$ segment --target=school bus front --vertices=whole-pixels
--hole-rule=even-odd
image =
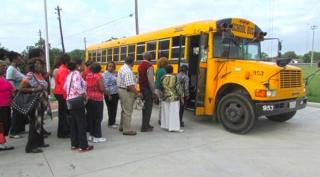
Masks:
[[[202,93],[203,97],[197,97],[196,115],[215,115],[227,130],[236,133],[246,133],[252,129],[259,116],[264,116],[273,121],[282,122],[288,120],[294,116],[297,110],[304,108],[306,105],[305,89],[303,81],[303,74],[301,69],[297,67],[286,65],[289,60],[279,59],[275,62],[266,62],[261,59],[261,53],[260,44],[263,40],[265,35],[255,24],[243,19],[225,19],[217,22],[217,30],[213,32],[208,36],[212,38],[208,43],[208,59],[203,62],[200,61],[198,85],[198,96]]]

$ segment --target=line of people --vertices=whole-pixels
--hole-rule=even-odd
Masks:
[[[69,55],[63,54],[55,59],[54,67],[51,75],[54,81],[53,86],[53,93],[58,102],[58,125],[57,134],[58,138],[70,138],[71,142],[71,149],[81,152],[91,151],[94,147],[87,142],[100,143],[108,140],[102,135],[101,126],[103,118],[104,100],[108,110],[108,127],[117,128],[125,135],[132,136],[138,134],[131,126],[133,107],[136,97],[142,97],[144,101],[144,105],[142,111],[142,119],[141,132],[149,132],[154,129],[150,122],[154,102],[159,103],[160,107],[159,116],[159,121],[161,128],[176,132],[183,132],[182,128],[184,124],[182,119],[183,115],[184,104],[188,97],[188,87],[189,81],[187,73],[187,66],[181,66],[181,72],[177,75],[173,75],[173,68],[164,57],[158,60],[156,73],[151,62],[152,56],[149,52],[143,53],[143,61],[139,64],[138,71],[138,79],[135,75],[132,70],[134,63],[134,58],[127,57],[123,66],[122,65],[117,74],[115,71],[117,65],[113,62],[109,62],[107,66],[107,70],[101,74],[101,66],[97,63],[90,61],[86,61],[86,67],[84,68],[83,60],[79,59],[75,59],[71,60]],[[50,113],[48,97],[50,90],[50,83],[48,80],[48,72],[44,71],[45,61],[43,56],[31,57],[28,60],[29,71],[25,76],[19,71],[17,65],[19,64],[21,56],[19,54],[12,57],[8,55],[12,64],[7,69],[1,68],[1,72],[0,83],[0,89],[6,90],[0,92],[1,96],[0,101],[0,111],[6,113],[5,117],[1,116],[0,123],[0,134],[8,135],[10,126],[12,131],[11,138],[20,138],[19,132],[25,131],[24,126],[21,121],[29,122],[29,135],[26,150],[27,153],[37,153],[42,152],[42,148],[50,146],[44,142],[44,137],[50,135],[43,127],[44,112]],[[10,111],[10,104],[12,97],[18,92],[30,93],[37,92],[41,92],[41,98],[32,111],[22,118],[18,118],[17,111]],[[72,107],[68,106],[74,99],[80,99],[85,101],[82,106]],[[121,106],[121,117],[119,126],[116,122],[118,100]],[[0,149],[10,150],[14,148],[3,145],[0,145]],[[140,90],[136,90],[136,80],[138,80]],[[14,78],[10,79],[11,71],[14,70]],[[15,126],[20,127],[15,130]]]

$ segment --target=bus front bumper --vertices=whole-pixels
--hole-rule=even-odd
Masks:
[[[267,116],[277,115],[279,114],[286,113],[298,110],[306,107],[307,102],[307,98],[305,97],[301,98],[294,99],[281,101],[269,102],[257,102],[255,103],[256,111],[257,115],[260,116],[264,115]]]

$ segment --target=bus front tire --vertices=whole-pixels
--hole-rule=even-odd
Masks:
[[[253,127],[257,119],[256,120],[256,115],[254,109],[254,107],[249,97],[243,94],[239,93],[231,93],[226,95],[219,101],[217,109],[217,115],[219,120],[222,124],[225,129],[231,132],[239,134],[244,134],[250,131]]]
[[[284,113],[276,115],[270,116],[265,116],[270,120],[276,122],[284,122],[292,118],[296,113],[296,111],[291,111],[293,112]]]

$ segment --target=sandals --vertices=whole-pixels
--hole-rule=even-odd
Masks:
[[[79,147],[78,152],[85,152],[93,150],[95,148],[91,145],[89,145],[84,149],[80,148]]]

